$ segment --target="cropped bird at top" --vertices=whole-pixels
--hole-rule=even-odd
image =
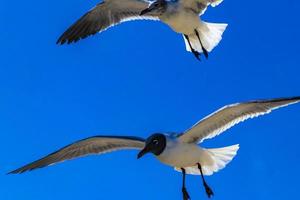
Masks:
[[[183,176],[182,191],[184,200],[191,199],[185,187],[185,178],[186,174],[201,175],[202,180],[206,193],[210,198],[213,194],[213,190],[208,186],[203,175],[211,175],[221,169],[233,159],[239,149],[239,145],[233,145],[228,147],[208,149],[198,146],[203,140],[212,138],[227,130],[236,124],[247,119],[270,113],[272,110],[296,103],[300,102],[300,97],[294,97],[292,98],[284,98],[267,100],[249,101],[251,102],[232,104],[224,107],[201,120],[189,129],[179,134],[170,134],[156,133],[152,135],[145,140],[143,138],[128,136],[96,136],[78,141],[63,148],[36,161],[10,172],[10,174],[14,174],[21,173],[50,165],[67,160],[88,155],[105,153],[117,150],[126,149],[140,149],[137,158],[140,158],[148,153],[152,153],[157,159],[163,163],[173,167],[178,171],[182,172]]]
[[[203,14],[209,5],[216,6],[222,2],[222,0],[158,0],[154,1],[148,0],[104,0],[84,15],[63,33],[58,40],[57,44],[71,43],[95,34],[104,30],[112,26],[126,21],[147,19],[148,20],[159,20],[171,27],[174,31],[183,35],[186,47],[186,50],[192,52],[198,60],[200,58],[200,54],[203,53],[207,59],[208,57],[208,52],[211,52],[216,45],[221,41],[223,32],[226,28],[227,24],[208,23],[201,20],[198,16]]]

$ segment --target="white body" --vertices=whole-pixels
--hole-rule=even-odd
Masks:
[[[178,140],[168,138],[166,148],[161,155],[157,156],[158,159],[163,163],[174,167],[181,168],[195,166],[199,163],[203,165],[208,165],[212,163],[212,160],[208,158],[209,159],[203,159],[207,157],[207,152],[199,146],[197,144],[191,143],[193,144],[183,143]]]
[[[184,168],[188,174],[200,174],[197,164],[200,163],[202,167],[203,173],[205,175],[210,175],[215,172],[223,168],[226,164],[232,160],[236,153],[239,147],[238,145],[235,145],[223,148],[213,149],[205,149],[194,143],[186,143],[182,142],[176,138],[171,137],[167,135],[167,144],[165,149],[157,158],[158,160],[167,165],[174,167],[176,170],[181,171],[181,168]]]
[[[201,54],[203,51],[203,47],[210,53],[218,44],[222,38],[222,35],[228,25],[226,24],[208,23],[201,20],[199,16],[205,11],[206,7],[203,7],[203,4],[198,4],[197,1],[188,1],[180,2],[177,1],[173,2],[168,2],[167,9],[163,14],[159,16],[159,19],[170,27],[176,32],[188,36],[192,48]],[[187,51],[191,51],[190,45],[188,43],[184,37]],[[199,36],[196,35],[196,31],[198,32]],[[201,38],[201,44],[199,40]],[[215,2],[220,2],[219,0]]]
[[[198,14],[196,13],[191,9],[185,8],[184,6],[177,3],[169,3],[167,9],[167,10],[161,17],[160,15],[160,20],[170,26],[175,32],[184,34],[188,35],[196,33],[195,32],[194,30],[198,28],[200,25],[200,19]]]

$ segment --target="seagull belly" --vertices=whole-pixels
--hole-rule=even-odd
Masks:
[[[188,35],[193,34],[195,33],[195,29],[200,26],[200,19],[198,15],[193,12],[177,12],[170,15],[162,17],[161,20],[162,21],[172,28],[175,32],[184,34]]]
[[[204,150],[199,147],[199,146],[195,144],[191,144],[183,143],[177,142],[179,143],[168,145],[164,152],[158,156],[157,157],[161,162],[167,165],[180,168],[194,166],[201,161],[201,158],[204,152]]]

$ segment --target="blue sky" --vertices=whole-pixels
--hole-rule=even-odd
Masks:
[[[165,25],[157,22],[139,21],[124,24],[70,46],[59,46],[55,44],[56,40],[67,27],[97,3],[97,1],[74,0],[30,1],[15,1],[1,0],[0,15],[1,31],[0,46],[0,111],[1,152],[0,159],[0,198],[7,200],[26,199],[30,200],[77,199],[181,199],[181,175],[168,166],[161,165],[151,154],[140,160],[136,159],[136,151],[118,152],[97,157],[94,156],[71,161],[21,175],[3,175],[8,171],[34,160],[76,140],[95,135],[108,134],[131,135],[146,137],[156,131],[182,131],[188,128],[201,118],[226,104],[255,99],[300,95],[299,62],[299,47],[300,41],[299,14],[300,4],[298,0],[253,2],[247,1],[240,2],[225,0],[217,9],[209,8],[203,18],[210,22],[227,22],[229,25],[220,44],[210,55],[208,60],[198,61],[191,54],[186,52],[182,36],[173,32]],[[265,199],[280,200],[285,198],[298,199],[300,152],[298,148],[300,136],[298,127],[300,119],[300,105],[294,105],[276,111],[269,115],[242,123],[213,140],[205,142],[205,147],[220,147],[239,143],[241,147],[236,158],[223,170],[206,179],[215,192],[213,199]],[[193,199],[207,199],[199,176],[187,176],[187,187]]]

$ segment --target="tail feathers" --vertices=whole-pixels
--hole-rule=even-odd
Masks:
[[[207,149],[207,150],[211,155],[211,156],[214,161],[214,165],[209,167],[207,167],[207,172],[213,174],[211,173],[216,172],[224,168],[235,156],[236,155],[239,148],[239,147],[238,143],[237,145],[234,145],[222,148],[211,149]]]
[[[205,22],[201,22],[200,26],[197,29],[198,34],[199,32],[200,41],[196,33],[188,35],[188,36],[191,46],[189,44],[186,38],[184,37],[185,44],[186,46],[186,50],[191,52],[193,50],[190,48],[192,47],[194,50],[200,53],[203,53],[203,48],[208,52],[212,51],[214,47],[216,47],[222,38],[222,35],[225,30],[227,26],[227,24],[209,23]]]
[[[203,157],[199,159],[201,160],[202,159],[203,160],[202,164],[200,163],[202,167],[203,174],[206,175],[212,175],[213,173],[218,171],[224,168],[235,156],[236,155],[239,148],[239,144],[221,148],[209,149],[203,149],[205,150],[205,154],[203,154]],[[191,167],[185,167],[186,173],[188,174],[199,175],[200,173],[200,169],[199,171],[198,166],[193,166]],[[176,169],[174,170],[181,171],[181,169],[174,168]]]

